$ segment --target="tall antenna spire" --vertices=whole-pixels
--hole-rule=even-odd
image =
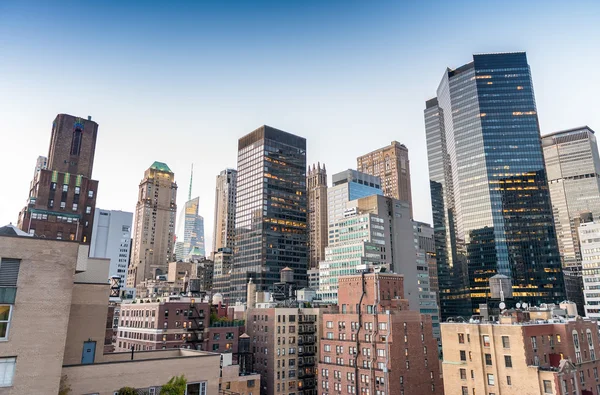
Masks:
[[[192,189],[193,171],[193,162],[191,165],[191,170],[190,179],[188,195],[188,201],[192,200],[191,199],[192,193]]]

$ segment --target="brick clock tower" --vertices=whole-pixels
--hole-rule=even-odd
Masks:
[[[18,226],[22,230],[43,238],[73,240],[86,244],[90,244],[98,182],[91,178],[94,158],[98,126],[90,117],[84,119],[65,114],[58,114],[53,123],[49,151],[46,165],[39,165],[39,158],[29,193],[27,206],[20,212]]]

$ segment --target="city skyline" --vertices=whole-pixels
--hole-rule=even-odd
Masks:
[[[126,22],[134,9],[124,6],[122,14],[114,4],[103,11],[81,6],[47,8],[21,4],[2,5],[0,32],[6,41],[0,79],[2,116],[0,120],[0,143],[5,151],[0,163],[12,169],[8,180],[17,193],[5,197],[0,212],[0,222],[16,224],[18,213],[25,201],[32,166],[39,155],[47,155],[48,131],[57,112],[84,117],[90,115],[100,124],[94,178],[101,180],[97,206],[104,209],[134,211],[140,173],[153,161],[167,162],[182,183],[192,162],[206,166],[196,177],[193,195],[200,196],[199,212],[206,218],[205,229],[213,229],[214,177],[224,168],[235,167],[235,141],[249,130],[264,123],[307,138],[307,163],[327,162],[330,175],[354,166],[356,157],[396,140],[407,146],[410,152],[415,219],[431,223],[422,105],[438,82],[440,67],[456,67],[468,61],[471,53],[526,50],[532,69],[542,135],[580,125],[598,129],[600,115],[594,109],[592,86],[600,84],[600,77],[593,71],[600,55],[585,48],[592,47],[600,35],[595,21],[600,8],[592,2],[576,6],[564,4],[540,8],[532,4],[520,4],[518,8],[530,18],[527,24],[505,27],[515,7],[494,8],[495,19],[477,18],[487,7],[465,7],[455,11],[440,3],[435,10],[395,5],[362,6],[355,4],[342,9],[337,3],[328,6],[256,7],[264,13],[260,20],[274,18],[270,27],[241,20],[240,14],[224,6],[184,7],[177,11],[169,10],[166,16],[186,21],[193,15],[213,16],[216,21],[227,21],[221,28],[212,23],[201,29],[175,27],[166,34],[166,26],[158,23],[159,13],[154,6],[137,13],[139,31],[153,34],[130,34],[134,29]],[[105,39],[87,30],[73,36],[68,28],[54,24],[54,17],[66,18],[85,14],[89,21],[111,32]],[[75,61],[53,67],[54,52],[69,49]],[[464,35],[472,38],[459,41],[443,33],[468,21]],[[270,67],[262,68],[249,54],[276,59]],[[212,43],[198,38],[208,29],[215,28]],[[343,136],[345,149],[329,150]],[[27,153],[20,149],[24,141],[11,136],[27,136]],[[43,28],[44,40],[35,44],[31,38],[40,35]],[[153,135],[158,140],[136,138],[141,133]],[[212,232],[206,232],[206,245],[212,245]],[[254,33],[237,41],[252,26]],[[186,194],[181,194],[177,203],[182,208]],[[563,72],[568,68],[578,69],[577,75]],[[308,33],[301,39],[298,33],[308,26]],[[367,142],[361,137],[366,129],[370,133]],[[218,35],[226,29],[233,29],[232,34]],[[233,44],[234,52],[222,50]]]

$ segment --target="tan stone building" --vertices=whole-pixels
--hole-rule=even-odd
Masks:
[[[234,169],[225,169],[216,177],[215,206],[213,240],[213,247],[212,252],[215,253],[222,249],[232,249],[235,236],[235,215],[236,201],[237,179],[237,171]]]
[[[385,196],[408,202],[410,206],[410,213],[412,219],[412,200],[411,191],[410,168],[407,146],[393,140],[390,145],[379,149],[357,158],[357,171],[380,177],[382,189]]]
[[[495,321],[452,322],[442,323],[443,371],[445,395],[502,394],[536,395],[541,394],[569,395],[573,394],[600,395],[599,360],[600,347],[597,322],[586,318],[576,317],[567,318],[557,316],[553,307],[527,310],[507,310]]]
[[[320,163],[315,167],[314,163],[308,170],[306,183],[307,187],[308,211],[308,224],[309,240],[308,244],[309,250],[309,265],[308,269],[314,269],[319,267],[319,262],[325,261],[325,248],[328,242],[327,191],[327,175],[325,165],[321,168]]]
[[[127,288],[133,288],[140,282],[147,279],[153,279],[158,275],[167,274],[167,263],[173,260],[175,227],[177,207],[176,203],[177,185],[174,178],[174,174],[165,163],[155,162],[145,172],[144,178],[139,185],[139,193],[134,223],[133,244],[133,250],[127,278]]]
[[[339,282],[337,313],[323,313],[318,371],[319,375],[319,394],[341,394],[404,395],[443,394],[443,389],[439,368],[437,342],[433,335],[431,316],[408,310],[409,302],[404,297],[404,276],[392,273],[362,273],[364,274],[340,277]]]
[[[109,267],[109,259],[88,258],[89,247],[73,242],[30,237],[10,226],[0,229],[0,373],[0,395],[56,394],[59,390],[61,377],[65,377],[72,394],[113,395],[120,387],[127,386],[155,391],[173,376],[184,374],[188,382],[188,394],[214,394],[218,393],[220,355],[194,350],[173,350],[103,354],[108,310],[109,285],[106,281]]]

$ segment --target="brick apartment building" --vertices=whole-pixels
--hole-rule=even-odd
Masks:
[[[251,344],[253,355],[253,370],[261,375],[260,395],[315,395],[319,392],[317,386],[317,379],[318,345],[320,334],[320,324],[324,309],[296,307],[278,307],[273,303],[259,303],[257,308],[250,308],[247,313],[247,326],[248,334],[251,338]]]
[[[324,313],[322,322],[319,363],[319,394],[337,394],[406,395],[442,394],[443,390],[439,367],[437,343],[433,335],[431,316],[408,310],[408,301],[404,298],[403,275],[388,273],[364,273],[357,275],[347,276],[339,278],[338,303],[338,313]]]
[[[53,123],[47,164],[41,164],[39,159],[29,193],[27,204],[19,214],[18,227],[25,232],[52,239],[76,240],[85,244],[90,244],[98,186],[98,181],[92,179],[92,173],[98,127],[97,123],[92,121],[90,117],[84,119],[65,114],[58,114]]]
[[[146,302],[142,299],[138,299],[135,303],[121,304],[120,319],[116,344],[116,351],[130,351],[132,347],[136,350],[154,350],[176,348],[186,348],[202,350],[205,340],[204,331],[208,326],[210,319],[210,305],[206,303],[197,303],[194,298],[174,296],[156,299],[150,302]]]
[[[552,394],[569,395],[573,394],[600,395],[600,380],[599,376],[600,362],[600,346],[596,321],[579,317],[559,317],[553,304],[547,307],[524,310],[507,310],[500,315],[497,321],[450,323],[441,324],[442,331],[444,388],[446,395],[501,394]]]

